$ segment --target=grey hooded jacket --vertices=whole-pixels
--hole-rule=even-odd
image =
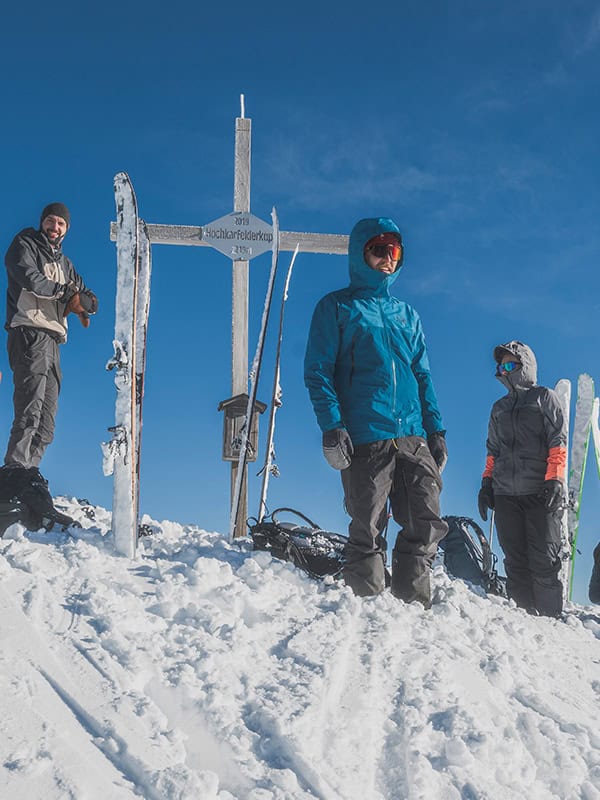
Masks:
[[[31,327],[47,331],[60,343],[65,342],[67,337],[67,321],[65,317],[65,302],[64,297],[67,287],[71,284],[78,291],[86,288],[83,280],[75,270],[69,258],[63,254],[60,247],[54,248],[43,233],[32,228],[27,228],[17,234],[6,253],[5,260],[8,280],[6,329],[22,326]]]
[[[522,364],[521,368],[511,373],[504,373],[497,376],[500,381],[508,390],[508,394],[495,402],[492,408],[488,427],[487,450],[488,456],[483,477],[491,477],[494,493],[500,495],[517,495],[536,494],[543,488],[545,479],[564,478],[564,465],[566,460],[567,428],[558,395],[551,389],[537,385],[537,365],[534,352],[526,345],[516,340],[495,347],[494,358],[498,363],[506,352],[511,353]]]

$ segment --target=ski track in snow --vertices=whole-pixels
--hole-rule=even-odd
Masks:
[[[142,540],[137,561],[115,556],[109,534],[110,514],[99,508],[91,521],[77,502],[62,498],[62,508],[80,521],[84,528],[48,535],[26,533],[15,525],[0,542],[0,597],[4,608],[0,657],[0,799],[55,800],[117,800],[140,797],[156,800],[436,800],[600,800],[600,613],[574,605],[566,622],[531,618],[502,599],[482,596],[435,568],[436,601],[430,611],[397,601],[387,592],[378,598],[360,599],[332,580],[312,581],[288,564],[193,527],[149,521],[157,533]]]

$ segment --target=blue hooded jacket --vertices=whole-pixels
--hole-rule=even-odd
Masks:
[[[398,277],[399,269],[390,275],[371,269],[364,260],[364,246],[373,237],[385,232],[401,233],[390,218],[373,218],[360,220],[352,230],[349,243],[350,286],[324,296],[316,306],[311,323],[305,358],[304,377],[319,425],[323,432],[341,427],[347,429],[355,445],[411,435],[424,436],[444,430],[431,377],[424,336],[419,316],[410,305],[390,295],[390,287]]]

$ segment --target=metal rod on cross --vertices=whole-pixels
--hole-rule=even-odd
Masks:
[[[144,227],[150,243],[214,248],[232,259],[232,343],[231,384],[234,397],[220,404],[219,409],[231,409],[240,395],[248,397],[248,313],[249,291],[249,260],[271,249],[272,231],[271,225],[253,216],[250,208],[251,119],[245,117],[243,94],[241,100],[241,116],[235,120],[235,143],[233,212],[204,226],[163,225],[147,223]],[[280,231],[280,250],[293,252],[297,245],[301,253],[345,255],[348,251],[348,235],[285,231]],[[246,536],[247,500],[247,475],[245,475],[242,496],[242,502],[234,537]],[[225,455],[225,450],[231,449],[231,443],[224,440],[224,459],[232,463],[230,485],[232,501],[237,475],[237,453]],[[114,242],[117,238],[117,222],[111,222],[110,237]],[[132,531],[131,535],[135,537],[138,531]]]

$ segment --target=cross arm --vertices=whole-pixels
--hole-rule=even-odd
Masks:
[[[280,250],[285,251],[293,251],[299,242],[299,252],[346,255],[348,251],[348,236],[340,234],[328,234],[281,231],[280,236]],[[211,247],[211,245],[202,240],[202,227],[193,226],[146,224],[149,241],[153,244],[162,244]],[[116,241],[116,223],[111,221],[110,232],[111,241]]]

